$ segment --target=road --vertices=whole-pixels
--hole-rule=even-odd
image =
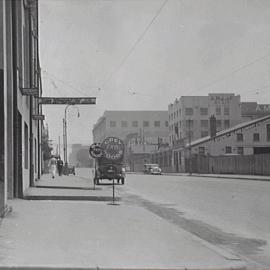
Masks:
[[[187,176],[157,176],[138,174],[128,174],[125,186],[117,186],[117,193],[121,195],[123,203],[137,205],[153,213],[171,223],[187,231],[209,243],[239,256],[253,266],[256,265],[260,268],[270,268],[270,249],[269,245],[270,239],[270,182],[232,179],[221,179]]]

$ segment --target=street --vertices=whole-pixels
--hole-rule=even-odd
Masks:
[[[221,247],[234,253],[251,262],[255,262],[264,266],[270,267],[270,250],[269,246],[270,236],[269,226],[270,222],[270,182],[264,181],[260,181],[206,178],[189,176],[177,176],[132,174],[128,174],[126,185],[116,187],[121,196],[124,203],[139,205],[162,218],[212,244]]]

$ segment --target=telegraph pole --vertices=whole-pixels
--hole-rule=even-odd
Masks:
[[[189,123],[188,126],[188,130],[189,146],[189,175],[192,175],[192,162],[191,147],[191,121],[189,118],[188,123]]]

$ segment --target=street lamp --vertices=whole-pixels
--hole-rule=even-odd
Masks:
[[[65,112],[63,122],[63,136],[64,154],[64,174],[67,175],[68,175],[68,166],[67,149],[67,144],[68,146],[67,139],[67,110],[70,106],[74,106],[77,110],[77,116],[79,119],[80,115],[78,107],[73,104],[68,104],[65,108]]]

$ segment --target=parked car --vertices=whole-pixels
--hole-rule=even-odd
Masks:
[[[158,164],[144,164],[144,173],[146,174],[150,174],[161,175],[162,173],[162,171]]]

